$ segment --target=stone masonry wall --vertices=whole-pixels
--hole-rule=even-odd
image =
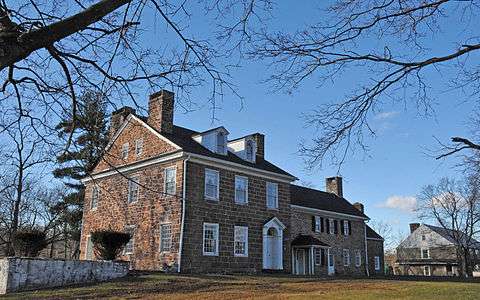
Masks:
[[[248,273],[257,273],[262,271],[263,263],[263,225],[273,217],[277,217],[287,228],[283,233],[283,272],[290,272],[290,244],[289,240],[290,220],[290,207],[289,184],[278,182],[279,210],[270,210],[266,208],[266,181],[276,182],[275,181],[217,168],[189,162],[187,168],[187,196],[186,217],[183,252],[182,257],[182,272],[193,273],[204,273],[208,272],[231,273],[241,272]],[[203,222],[219,223],[219,256],[203,256],[202,250],[203,240]],[[220,199],[219,202],[204,200],[204,168],[219,170],[220,174]],[[234,225],[248,226],[248,257],[235,257],[233,253]],[[248,204],[241,205],[234,203],[234,178],[236,174],[248,177]]]
[[[94,184],[87,184],[81,243],[81,259],[86,259],[86,250],[88,238],[90,233],[97,230],[111,229],[124,232],[128,226],[135,226],[133,254],[125,255],[121,258],[131,261],[131,268],[142,270],[158,270],[166,266],[176,269],[180,235],[182,199],[183,160],[177,160],[171,162],[152,165],[127,176],[137,175],[140,183],[138,201],[131,203],[127,203],[128,185],[128,180],[121,174],[114,175],[97,181],[96,184],[100,187],[101,193],[97,208],[91,211],[89,204],[91,200],[91,190]],[[176,195],[164,195],[164,168],[176,166]],[[160,224],[171,223],[172,239],[171,251],[160,253]]]
[[[330,253],[334,255],[335,269],[335,274],[346,275],[365,275],[365,249],[364,226],[364,222],[357,219],[350,219],[351,225],[351,235],[347,235],[345,236],[340,233],[340,224],[339,227],[338,234],[330,234],[326,232],[326,225],[324,232],[313,232],[313,218],[314,214],[303,212],[293,208],[291,218],[291,239],[293,239],[300,234],[305,235],[311,235],[323,242],[331,246]],[[343,259],[343,249],[348,249],[350,254],[350,266],[344,266]],[[327,266],[315,266],[315,275],[323,275],[327,274]],[[361,250],[361,263],[360,267],[355,267],[355,250]],[[325,219],[328,218],[337,220],[339,221],[347,218],[339,217],[336,218],[320,214],[315,214]]]
[[[385,271],[384,253],[383,241],[367,239],[367,247],[369,262],[369,274],[372,275],[379,275],[384,274]],[[375,270],[375,264],[374,260],[377,255],[380,259],[380,268],[379,270]]]
[[[23,258],[5,258],[0,260],[0,294],[44,288],[48,288],[83,283],[105,281],[125,276],[129,273],[128,262],[97,261],[62,260]]]

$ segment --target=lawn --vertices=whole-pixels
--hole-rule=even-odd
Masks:
[[[146,274],[133,276],[107,283],[78,287],[64,288],[12,294],[0,299],[85,299],[96,298],[129,299],[232,299],[333,299],[433,299],[437,300],[446,299],[480,299],[480,283],[420,281],[401,281],[378,279],[332,279],[298,278],[274,276],[187,276],[157,274]]]

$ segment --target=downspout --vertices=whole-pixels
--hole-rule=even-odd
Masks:
[[[365,264],[367,277],[369,277],[370,276],[369,271],[369,264],[368,253],[367,240],[367,236],[366,223],[364,220],[364,229],[365,247]]]
[[[186,189],[187,167],[187,163],[191,156],[187,156],[183,163],[183,186],[182,205],[182,209],[181,226],[180,237],[179,246],[178,261],[178,265],[177,272],[180,273],[181,271],[181,261],[183,246],[184,227],[185,219],[186,195]]]

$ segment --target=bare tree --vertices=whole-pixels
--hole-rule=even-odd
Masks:
[[[420,196],[419,214],[422,219],[433,221],[445,230],[445,232],[455,244],[457,258],[460,263],[460,272],[466,276],[472,276],[475,254],[473,249],[478,249],[479,245],[475,238],[480,234],[480,178],[471,176],[462,182],[446,178],[441,179],[437,184],[424,187]]]
[[[447,83],[454,87],[469,92],[469,99],[478,97],[480,72],[478,61],[480,42],[476,29],[479,12],[479,1],[431,0],[374,0],[362,1],[338,0],[327,8],[324,14],[319,14],[318,21],[293,33],[285,32],[273,33],[266,30],[257,35],[255,48],[250,52],[252,57],[269,61],[273,68],[273,74],[269,79],[275,88],[291,90],[297,88],[306,80],[316,80],[320,86],[328,82],[341,80],[346,72],[362,75],[355,77],[356,86],[339,101],[325,103],[306,115],[306,123],[318,130],[316,136],[302,145],[301,150],[311,168],[320,165],[327,156],[331,156],[335,163],[342,164],[350,150],[361,149],[367,150],[366,137],[376,135],[370,119],[390,101],[395,104],[399,102],[407,106],[412,103],[421,114],[431,115],[434,96],[429,79],[434,72],[440,72],[448,68],[449,79]],[[462,137],[452,139],[459,149],[469,148],[478,150],[478,144]],[[439,39],[438,35],[452,43],[452,48],[430,49],[431,39]],[[459,25],[459,34],[441,35],[445,30],[454,28],[451,23]]]

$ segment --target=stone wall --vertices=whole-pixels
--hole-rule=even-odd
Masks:
[[[63,260],[24,258],[5,258],[0,260],[0,294],[22,291],[63,286],[77,284],[105,281],[126,276],[128,274],[129,266],[127,262],[97,261]]]
[[[384,242],[380,240],[371,239],[367,239],[367,249],[369,261],[369,274],[372,275],[383,275],[385,272],[384,249]],[[375,270],[375,256],[378,256],[380,259],[380,268],[377,270]]]

